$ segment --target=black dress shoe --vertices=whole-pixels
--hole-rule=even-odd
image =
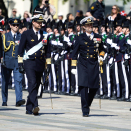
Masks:
[[[16,107],[18,107],[25,104],[25,99],[23,99],[17,102],[16,103]]]
[[[34,115],[39,115],[39,113],[38,113],[40,109],[38,108],[40,107],[35,107],[32,112],[33,112]]]
[[[44,90],[43,93],[49,93],[49,91],[48,90]]]
[[[94,98],[97,99],[99,99],[101,96],[97,94],[96,94]]]
[[[26,109],[26,114],[30,115],[34,114],[30,111],[27,111]]]
[[[118,98],[117,101],[125,101],[126,100],[125,97],[120,97],[122,98]]]
[[[78,96],[78,93],[71,93],[68,95],[73,96]]]
[[[42,99],[42,96],[37,96],[38,99]]]
[[[110,98],[106,95],[104,95],[100,98],[103,99],[108,99]]]
[[[89,114],[87,113],[83,113],[83,117],[89,117]]]
[[[117,100],[117,97],[116,96],[112,96],[111,98],[110,96],[110,100]]]
[[[7,102],[3,102],[2,105],[3,106],[7,106]]]
[[[131,98],[130,98],[125,101],[127,102],[131,102]]]
[[[131,107],[130,110],[131,112]]]

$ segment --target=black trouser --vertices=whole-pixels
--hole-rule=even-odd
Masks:
[[[128,71],[129,77],[129,95],[131,95],[131,64],[129,64],[129,73]]]
[[[103,73],[101,74],[102,80],[102,85],[103,95],[108,95],[107,81],[107,77],[106,68],[106,64],[103,64]]]
[[[61,61],[59,61],[58,68],[58,90],[61,91],[62,91],[62,76],[61,65]],[[63,71],[64,73],[64,70]]]
[[[79,87],[80,92],[81,96],[81,102],[82,112],[84,113],[88,113],[88,115],[90,110],[89,107],[90,107],[94,97],[98,89],[97,88],[91,89],[90,89],[87,87],[81,87],[83,86]],[[88,92],[89,89],[89,94]]]
[[[38,107],[38,103],[37,96],[39,86],[41,82],[41,79],[43,72],[38,72],[33,69],[28,68],[27,70],[27,68],[25,69],[28,81],[28,90],[29,94],[27,100],[26,106],[26,110],[31,111],[32,111],[33,108]]]
[[[111,96],[114,95],[116,95],[117,91],[116,87],[117,89],[116,84],[115,70],[115,63],[112,68],[110,70],[110,74],[111,88]]]

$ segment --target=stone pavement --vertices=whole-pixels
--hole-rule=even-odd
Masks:
[[[68,96],[58,95],[52,94],[53,100],[53,109],[51,109],[51,104],[50,95],[46,93],[43,94],[43,99],[39,99],[40,112],[40,116],[26,115],[25,112],[25,105],[21,107],[15,107],[15,91],[13,90],[9,90],[8,105],[9,106],[5,107],[0,106],[0,131],[69,131],[67,130],[74,131],[106,131],[131,131],[131,113],[129,110],[130,106],[131,108],[131,103],[127,102],[120,102],[108,100],[102,100],[102,107],[103,108],[99,109],[99,100],[95,99],[91,107],[90,117],[82,117],[80,99],[80,97],[72,96]],[[23,98],[26,99],[28,94],[25,90],[23,93]],[[0,97],[0,104],[2,104],[2,100]]]

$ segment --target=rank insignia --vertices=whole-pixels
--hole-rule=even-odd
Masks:
[[[94,8],[94,6],[92,6],[91,9],[92,11]]]
[[[88,42],[83,42],[87,45]]]
[[[31,41],[33,42],[35,40],[32,39]]]
[[[15,23],[19,22],[15,19],[14,22]]]

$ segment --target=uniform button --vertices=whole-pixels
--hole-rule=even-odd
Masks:
[[[94,51],[96,51],[95,49]]]
[[[36,57],[35,58],[36,60]]]
[[[39,58],[42,59],[42,57]]]
[[[42,52],[41,55],[43,55]]]
[[[36,53],[35,54],[36,56]]]
[[[87,58],[88,58],[88,57],[87,56]]]
[[[87,51],[89,51],[88,49]]]
[[[87,47],[89,47],[88,45]]]

